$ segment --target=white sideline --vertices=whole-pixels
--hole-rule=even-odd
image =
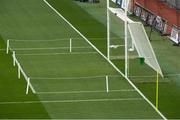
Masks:
[[[108,91],[103,90],[101,91],[72,91],[58,92],[35,92],[38,94],[74,94],[87,93],[105,93]],[[107,92],[133,92],[136,90],[132,89],[124,89],[120,90],[110,90]]]
[[[70,53],[66,52],[68,53],[37,53],[31,54],[33,53],[25,54],[21,53],[23,54],[18,53],[20,54],[16,54],[16,55],[23,56],[42,56],[55,55],[71,55],[84,54],[99,54],[96,52],[70,52],[72,53],[68,52]]]
[[[47,101],[31,101],[17,102],[0,102],[0,105],[4,105],[15,104],[29,104],[44,103],[70,103],[85,102],[101,102],[116,101],[136,101],[145,100],[141,98],[118,98],[116,99],[90,99],[84,100],[86,99],[82,100],[83,99],[77,100],[61,100]]]
[[[167,118],[158,110],[156,108],[151,102],[152,101],[149,101],[139,89],[132,83],[130,79],[123,74],[113,63],[109,60],[108,59],[104,54],[99,51],[99,49],[94,46],[83,34],[79,31],[65,18],[54,8],[45,0],[43,0],[47,6],[48,6],[59,16],[68,24],[83,38],[88,42],[86,43],[89,43],[101,56],[105,59],[114,67],[117,72],[118,72],[123,76],[125,77],[123,78],[127,78],[126,79],[135,90],[137,90],[138,93],[149,103],[152,107],[163,119],[167,120]]]

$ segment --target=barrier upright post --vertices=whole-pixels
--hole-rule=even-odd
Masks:
[[[8,55],[9,51],[9,40],[7,40],[7,45],[6,52]]]

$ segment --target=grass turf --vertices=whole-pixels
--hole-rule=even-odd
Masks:
[[[178,47],[174,47],[170,41],[163,37],[161,37],[159,33],[155,32],[153,32],[153,34],[151,38],[152,40],[152,44],[157,56],[158,60],[165,75],[177,73],[179,74],[180,70],[180,65],[177,59],[179,58],[179,52]],[[179,118],[179,111],[178,109],[180,97],[179,96],[179,79],[178,75],[176,76],[169,76],[164,79],[172,82],[165,83],[161,83],[160,86],[160,103],[159,107],[163,114],[169,118]],[[103,25],[106,26],[106,8],[105,1],[101,1],[101,4],[87,4],[75,2],[82,8],[78,10],[79,14],[80,13],[84,12],[84,15],[91,18],[92,17],[101,23],[101,26]],[[135,82],[135,83],[142,91],[145,95],[147,95],[150,100],[154,103],[155,103],[155,84],[153,83],[143,83]],[[139,66],[139,64],[137,60],[133,65],[131,61],[130,64],[131,68],[130,72],[134,71],[134,75],[139,75],[143,76],[144,71],[146,75],[151,75],[155,74],[150,69],[143,65],[144,66]],[[74,17],[68,19],[78,28],[82,29],[82,32],[84,32],[82,28],[81,28],[81,24],[76,26],[78,20],[77,19],[80,21],[81,18],[72,18]],[[115,63],[119,68],[123,70],[122,68],[124,64],[119,62],[115,61]],[[65,10],[63,11],[61,10],[64,15],[71,16],[69,10]],[[105,27],[103,28],[99,27],[100,25],[99,23],[90,25],[92,26],[98,26],[99,29],[100,28],[105,30]],[[150,28],[146,27],[147,33],[149,33],[150,29]],[[61,8],[58,9],[64,9],[63,6],[57,5]],[[134,20],[138,20],[136,18],[132,17]],[[106,32],[105,31],[103,37],[104,36],[106,36]],[[86,36],[90,36],[93,34],[89,33],[90,34]],[[86,26],[90,26],[87,23]],[[133,70],[136,68],[136,71]],[[72,20],[76,19],[76,21]],[[146,69],[147,71],[143,70]],[[83,11],[81,9],[85,10]],[[146,72],[149,71],[151,72]]]
[[[67,29],[68,25],[60,21],[58,16],[54,15],[49,11],[45,5],[42,5],[41,1],[34,1],[18,2],[14,0],[8,3],[8,7],[5,4],[8,1],[1,1],[4,5],[1,9],[1,13],[9,12],[10,17],[2,13],[1,17],[6,18],[1,21],[3,23],[9,23],[10,26],[3,26],[1,30],[2,35],[6,39],[10,38],[25,39],[50,39],[67,37],[71,36],[72,37],[80,37],[75,33],[74,33],[72,29]],[[83,106],[79,103],[55,104],[44,104],[48,112],[52,118],[111,118],[125,118],[129,116],[128,118],[135,118],[136,114],[138,118],[151,117],[155,116],[151,114],[151,110],[146,111],[147,106],[143,108],[143,102],[138,103],[134,107],[134,103],[128,102],[128,109],[126,104],[124,107],[121,102],[108,102],[106,103],[101,103],[97,105],[97,103],[83,103]],[[53,0],[55,1],[50,1],[60,12],[84,34],[88,37],[104,37],[106,32],[105,26],[96,20],[85,11],[79,7],[74,3],[70,0],[65,0],[59,1]],[[91,40],[105,55],[106,46],[106,42],[99,41],[95,41]],[[76,14],[71,12],[74,11],[83,16],[79,19]],[[34,62],[30,62],[26,65],[35,65]],[[37,70],[37,67],[34,67],[27,70],[33,69],[32,70]],[[10,10],[7,8],[14,8],[15,12]],[[43,96],[39,96],[41,100],[45,100]],[[17,13],[19,13],[20,17],[17,17]],[[95,30],[94,26],[99,26]],[[109,106],[113,106],[110,110]],[[122,106],[120,110],[118,106]],[[42,6],[39,10],[39,5]],[[137,107],[142,109],[137,110]],[[88,117],[86,113],[90,114]],[[13,5],[13,7],[9,7],[9,6]],[[39,67],[37,71],[39,73]],[[85,23],[84,21],[89,21]],[[16,24],[13,23],[16,21]],[[147,111],[145,113],[141,113]],[[60,27],[61,29],[57,28]],[[23,13],[22,11],[23,8]],[[50,98],[52,97],[47,97]]]
[[[23,78],[19,79],[17,79],[17,69],[14,67],[12,67],[12,59],[11,55],[7,55],[5,52],[5,45],[3,40],[0,36],[0,50],[1,48],[0,55],[0,67],[1,71],[0,76],[0,92],[1,96],[0,98],[0,102],[6,102],[17,101],[22,102],[27,101],[31,101],[35,100],[38,101],[39,99],[37,96],[31,93],[28,95],[25,94],[26,83],[24,79]],[[34,118],[38,119],[45,118],[49,118],[49,116],[44,107],[41,103],[37,103],[39,104],[26,104],[22,105],[16,104],[0,104],[0,118],[3,119],[32,119]]]
[[[104,81],[103,86],[100,81],[96,82],[86,82],[76,81],[73,86],[71,82],[65,81],[64,85],[57,80],[54,83],[53,80],[49,80],[49,82],[45,79],[39,81],[31,79],[33,85],[37,88],[38,92],[58,92],[63,89],[67,90],[66,86],[72,89],[68,91],[73,92],[73,90],[104,90],[102,93],[92,94],[84,94],[80,93],[71,95],[51,94],[37,94],[38,97],[42,103],[50,118],[160,118],[160,117],[153,108],[134,91],[130,91],[131,94],[126,95],[123,91],[119,93],[120,94],[111,92],[109,94],[105,94],[105,83]],[[1,23],[2,29],[0,29],[1,34],[5,41],[5,43],[7,39],[30,40],[50,40],[60,38],[76,38],[81,37],[72,29],[58,16],[42,1],[38,0],[26,1],[22,0],[20,1],[14,0],[8,1],[2,0],[0,9],[1,13]],[[19,50],[17,53],[17,58],[24,69],[28,76],[33,77],[59,77],[87,75],[91,76],[93,75],[97,75],[118,74],[103,58],[98,55],[84,55],[78,56],[68,55],[42,56],[36,56],[32,55],[28,56],[19,55]],[[22,45],[10,43],[10,44],[14,50],[19,49],[20,47],[24,48],[35,47],[50,47],[51,42],[49,43],[41,43],[33,45],[29,43],[28,44],[24,43]],[[111,84],[110,88],[115,89],[112,85],[117,87],[118,84],[121,85],[122,89],[134,89],[123,79],[118,80],[120,81]],[[35,104],[39,103],[38,100],[29,100],[29,103],[21,103],[20,106],[26,104],[32,106],[31,104]],[[10,114],[5,118],[28,118],[23,115],[21,116],[14,116]],[[36,116],[32,115],[32,118],[39,118]],[[36,54],[37,54],[37,51],[30,51]],[[47,118],[47,116],[40,116],[43,118]],[[8,103],[3,104],[17,104],[15,103]],[[27,54],[27,51],[25,52],[21,54]],[[81,102],[75,102],[80,99]],[[63,1],[65,5],[67,1]],[[77,7],[75,3],[73,7]],[[82,99],[86,99],[83,103]],[[17,110],[17,112],[21,112],[21,110]],[[3,111],[0,115],[4,115]],[[35,113],[30,113],[29,116]],[[132,99],[135,97],[137,100]],[[102,101],[99,101],[101,97]],[[112,100],[113,97],[116,100]],[[19,102],[14,100],[13,102]],[[138,108],[143,108],[141,109],[137,109]],[[86,84],[86,86],[82,84]]]

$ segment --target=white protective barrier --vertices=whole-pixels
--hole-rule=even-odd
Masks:
[[[73,47],[72,45],[73,39],[72,38],[62,38],[64,39],[59,39],[45,40],[23,40],[9,39],[7,41],[6,52],[8,55],[9,51],[20,50],[44,50],[49,49],[47,50],[60,49],[69,49],[69,53],[72,53],[72,49],[75,48],[79,49],[84,48],[89,48],[87,47],[82,47],[84,46],[80,47],[82,46],[78,47]],[[12,49],[10,43],[14,41],[15,42],[19,42],[17,41],[22,42],[26,42],[24,41],[32,43],[43,41],[42,42],[52,41],[50,42],[55,41],[62,41],[66,40],[67,42],[67,39],[69,39],[69,46],[67,47],[48,47],[34,48],[13,48],[12,46]],[[81,39],[79,38],[73,38],[76,39]]]
[[[29,87],[31,89],[33,93],[37,93],[36,92],[31,83],[30,82],[30,77],[28,77],[22,68],[16,57],[15,51],[14,50],[12,55],[13,59],[13,63],[14,67],[16,64],[18,68],[18,79],[20,79],[21,75],[21,73],[24,77],[27,83],[26,92],[27,95],[29,92]]]
[[[6,52],[8,55],[9,52],[10,40],[7,40],[7,45]]]

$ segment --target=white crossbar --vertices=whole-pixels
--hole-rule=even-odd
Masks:
[[[120,8],[114,8],[110,7],[108,8],[109,10],[110,11],[114,14],[119,18],[124,21],[126,21],[127,19],[128,23],[134,23],[134,21],[130,19],[126,16],[124,11]]]

